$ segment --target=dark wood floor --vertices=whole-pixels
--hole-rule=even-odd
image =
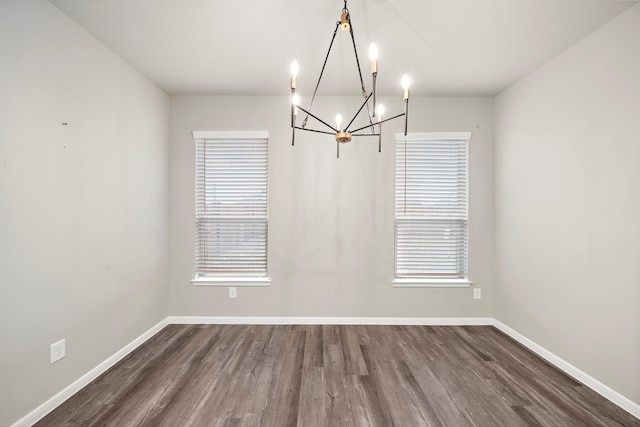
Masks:
[[[37,426],[434,426],[640,426],[640,421],[589,389],[560,372],[492,327],[360,326],[177,325],[170,325],[40,421]]]

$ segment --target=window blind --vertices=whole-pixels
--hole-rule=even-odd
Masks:
[[[262,277],[267,276],[268,193],[268,162],[267,137],[240,137],[234,133],[224,134],[215,137],[196,138],[196,273],[198,277],[217,276]]]
[[[449,133],[445,134],[417,134],[405,136],[400,133],[396,137],[395,171],[395,273],[397,278],[457,279],[467,278],[468,250],[467,218],[468,214],[468,149],[470,133]]]

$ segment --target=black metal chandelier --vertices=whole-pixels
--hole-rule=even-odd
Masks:
[[[336,140],[338,159],[340,152],[340,144],[350,142],[353,137],[378,137],[378,148],[380,153],[382,138],[381,139],[382,123],[405,116],[404,134],[407,135],[408,115],[409,87],[410,81],[406,73],[402,78],[404,112],[383,120],[384,106],[376,103],[376,85],[378,70],[377,56],[378,52],[376,45],[372,43],[369,50],[371,65],[372,85],[373,89],[369,94],[365,87],[356,46],[350,14],[347,8],[347,0],[344,0],[344,6],[339,20],[336,24],[326,56],[308,108],[304,109],[300,105],[300,97],[296,91],[298,68],[298,64],[295,59],[291,65],[291,111],[292,145],[295,145],[295,135],[296,129],[306,131],[334,135]],[[339,28],[350,33],[364,101],[353,117],[346,126],[342,128],[342,117],[339,113],[335,119],[335,127],[331,125],[311,112],[316,95],[337,33]],[[350,129],[353,123],[366,106],[369,124],[355,129]],[[312,117],[331,131],[307,128],[308,117]],[[296,122],[299,110],[307,114],[299,127]]]

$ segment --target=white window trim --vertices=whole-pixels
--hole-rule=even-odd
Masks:
[[[269,139],[269,131],[191,131],[194,139]]]
[[[395,136],[396,140],[400,139],[409,141],[420,140],[461,140],[465,139],[471,141],[472,133],[470,132],[423,132],[421,133],[408,133],[406,136],[402,133],[396,133]]]
[[[439,279],[405,278],[393,278],[391,286],[400,288],[405,287],[418,287],[441,288],[469,288],[473,283],[470,279]]]
[[[253,286],[255,287],[270,286],[272,280],[268,277],[258,277],[254,278],[248,277],[209,277],[211,276],[203,277],[196,277],[190,281],[195,286],[246,286],[248,287]]]
[[[473,282],[470,278],[470,271],[467,271],[467,278],[454,278],[450,279],[442,278],[424,278],[418,277],[414,278],[398,277],[394,277],[391,281],[392,287],[397,288],[467,288],[472,286]],[[418,140],[456,140],[465,139],[471,142],[472,132],[420,132],[418,133],[409,133],[406,135],[403,133],[395,133],[395,140],[405,140],[409,141]],[[394,252],[394,264],[396,254]],[[395,213],[394,215],[394,223],[395,221]]]
[[[268,275],[263,277],[237,276],[198,276],[197,273],[190,283],[195,286],[218,286],[222,287],[231,286],[256,287],[271,286],[271,280]],[[248,131],[192,131],[193,140],[204,139],[269,139],[269,131]],[[267,275],[269,270],[268,265],[269,260],[268,251],[268,244],[267,247]],[[269,212],[269,201],[267,201],[267,212]]]

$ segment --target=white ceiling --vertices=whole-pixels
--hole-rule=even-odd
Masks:
[[[49,0],[56,6],[169,94],[247,94],[284,95],[289,93],[289,64],[295,58],[300,63],[299,90],[307,96],[312,91],[343,5],[340,0]],[[380,49],[378,87],[382,94],[400,93],[399,77],[406,72],[413,78],[412,95],[451,96],[494,95],[636,3],[638,1],[524,0],[352,0],[348,1],[366,87],[370,89],[368,46],[374,40]],[[321,87],[321,94],[360,94],[360,86],[348,33],[339,30]]]

